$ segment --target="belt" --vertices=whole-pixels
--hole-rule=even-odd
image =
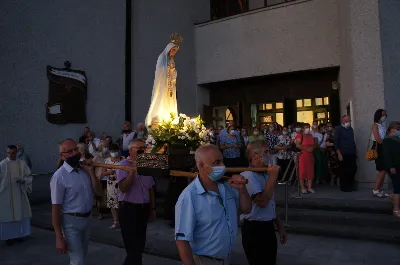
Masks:
[[[205,258],[210,259],[217,261],[224,261],[224,259],[215,258],[215,257],[201,255],[197,255],[197,256]]]
[[[84,213],[64,213],[62,214],[78,217],[87,217],[91,216],[91,210],[90,212]]]
[[[119,201],[119,207],[122,208],[143,208],[151,206],[148,204],[150,203],[134,203],[123,201]]]
[[[274,224],[275,219],[266,221],[262,221],[254,220],[254,221],[252,220],[244,219],[245,224],[246,223],[261,224]]]

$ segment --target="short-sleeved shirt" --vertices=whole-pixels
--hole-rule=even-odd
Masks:
[[[51,179],[50,184],[52,204],[60,204],[61,206],[62,213],[86,213],[91,211],[93,204],[93,195],[90,177],[81,169],[73,169],[68,163],[64,162],[62,166],[55,172]]]
[[[118,193],[118,201],[122,201],[139,204],[144,204],[149,203],[149,191],[155,184],[153,177],[149,176],[143,176],[137,174],[135,177],[134,183],[126,193],[124,193],[119,190]],[[116,171],[117,180],[120,181],[124,179],[129,175],[129,171],[121,170]],[[120,163],[121,166],[133,166],[133,164],[127,160],[125,160]]]
[[[234,137],[233,138],[229,137],[227,134],[221,137],[220,138],[220,144],[223,145],[237,145],[241,144],[241,141],[239,136],[234,135]],[[227,149],[223,149],[223,157],[226,158],[239,158],[240,156],[240,149],[238,148],[225,148]]]
[[[220,194],[205,189],[198,177],[192,183],[187,186],[180,196],[175,207],[175,234],[176,240],[183,240],[188,241],[192,249],[193,254],[213,257],[219,259],[228,259],[235,245],[238,227],[237,218],[239,203],[239,196],[238,191],[234,189],[226,183],[218,182],[218,187]]]
[[[273,195],[266,208],[262,208],[258,206],[255,202],[252,202],[252,211],[248,214],[242,214],[240,217],[241,221],[245,219],[251,221],[270,221],[276,219],[275,207],[275,203],[274,199],[275,195]],[[242,176],[249,180],[246,186],[248,192],[251,197],[259,193],[262,193],[266,186],[269,177],[267,173],[261,173],[246,171],[241,173]]]

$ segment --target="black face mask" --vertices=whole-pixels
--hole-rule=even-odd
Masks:
[[[75,168],[79,167],[79,163],[81,156],[80,154],[76,154],[75,156],[70,157],[66,159],[66,161],[71,167]]]

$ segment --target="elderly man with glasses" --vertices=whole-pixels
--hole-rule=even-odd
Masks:
[[[119,192],[118,196],[119,206],[119,221],[123,240],[127,255],[123,264],[128,265],[134,264],[137,265],[142,265],[142,254],[144,250],[146,238],[147,222],[155,220],[156,216],[156,210],[154,186],[155,184],[153,177],[140,175],[135,171],[131,171],[117,170],[116,175],[119,182]],[[145,142],[139,139],[135,139],[129,143],[128,147],[130,156],[125,160],[121,162],[120,166],[136,166],[136,160],[138,153],[143,153],[145,149]]]
[[[81,155],[78,151],[77,145],[75,141],[71,139],[66,139],[61,142],[59,148],[59,154],[64,163],[53,175],[50,183],[52,206],[52,222],[56,236],[56,247],[59,252],[64,253],[69,252],[70,260],[70,265],[81,265],[85,264],[85,258],[87,254],[89,242],[89,226],[93,201],[93,191],[97,196],[101,196],[102,190],[100,182],[97,178],[94,173],[93,167],[86,164],[80,164]]]

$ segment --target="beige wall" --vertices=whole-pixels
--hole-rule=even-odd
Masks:
[[[336,0],[313,0],[295,2],[285,5],[258,10],[230,18],[196,26],[195,31],[195,39],[197,62],[197,83],[203,83],[288,72],[320,68],[339,65],[340,59],[339,37]]]
[[[341,88],[340,93],[342,114],[346,113],[346,106],[352,101],[352,122],[355,132],[358,151],[358,169],[357,180],[364,183],[375,182],[376,171],[374,163],[365,161],[365,155],[368,139],[373,121],[373,114],[379,108],[385,108],[381,44],[380,35],[379,10],[378,1],[374,0],[338,0],[338,9],[340,25],[340,43],[341,59],[340,78]]]

